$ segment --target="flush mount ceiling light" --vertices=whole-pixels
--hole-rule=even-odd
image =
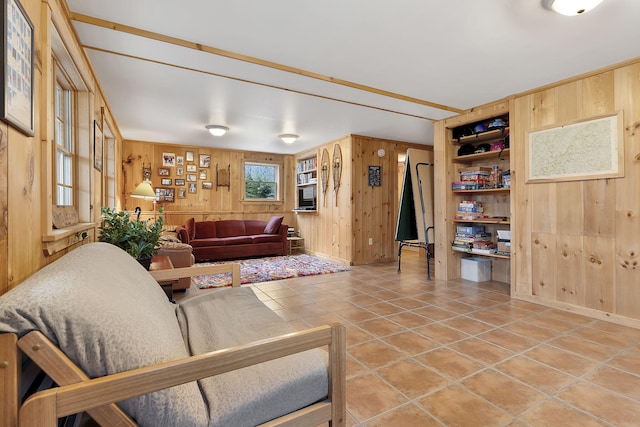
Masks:
[[[299,138],[299,136],[295,134],[282,134],[278,136],[281,140],[288,144],[292,144],[295,140]]]
[[[218,125],[207,125],[206,127],[212,135],[217,136],[221,136],[225,134],[229,129],[229,128],[224,126]]]
[[[542,4],[545,8],[567,16],[574,16],[586,13],[600,4],[604,0],[542,0]]]

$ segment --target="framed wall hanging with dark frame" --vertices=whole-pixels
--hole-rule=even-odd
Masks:
[[[34,26],[18,0],[2,0],[3,63],[2,106],[0,113],[0,118],[26,135],[34,137],[34,109],[33,86],[33,66]]]
[[[381,166],[368,166],[368,185],[371,186],[381,186]]]

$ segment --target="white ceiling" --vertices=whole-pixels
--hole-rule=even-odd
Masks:
[[[260,1],[230,0],[67,0],[71,12],[168,36],[353,83],[462,110],[615,63],[640,56],[640,0],[608,0],[589,13],[575,17],[564,17],[542,8],[540,0],[330,0],[315,1],[281,0]],[[432,145],[434,120],[445,118],[456,113],[354,88],[183,47],[83,22],[80,18],[73,23],[93,65],[124,139],[281,153],[297,153],[350,133]],[[231,130],[223,137],[212,137],[204,127],[208,124],[227,125]],[[295,133],[301,136],[293,145],[286,145],[276,137],[281,133]]]

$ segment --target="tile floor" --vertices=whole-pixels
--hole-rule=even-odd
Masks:
[[[408,251],[403,253],[402,272],[397,274],[397,263],[357,266],[348,272],[263,283],[253,286],[257,295],[283,318],[300,329],[340,320],[347,328],[347,426],[582,426],[640,426],[640,330],[617,325],[526,302],[510,299],[508,286],[495,282],[476,283],[467,281],[427,281],[424,259]],[[185,297],[206,291],[190,289]]]

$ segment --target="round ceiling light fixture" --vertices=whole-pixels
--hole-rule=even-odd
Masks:
[[[282,141],[288,144],[292,144],[293,142],[299,138],[299,136],[295,134],[282,134],[278,136]]]
[[[204,128],[208,129],[211,134],[215,136],[223,136],[229,129],[230,128],[224,126],[218,125],[208,125]]]
[[[542,0],[542,4],[544,8],[548,9],[567,16],[574,16],[583,14],[593,9],[600,4],[604,0]]]

